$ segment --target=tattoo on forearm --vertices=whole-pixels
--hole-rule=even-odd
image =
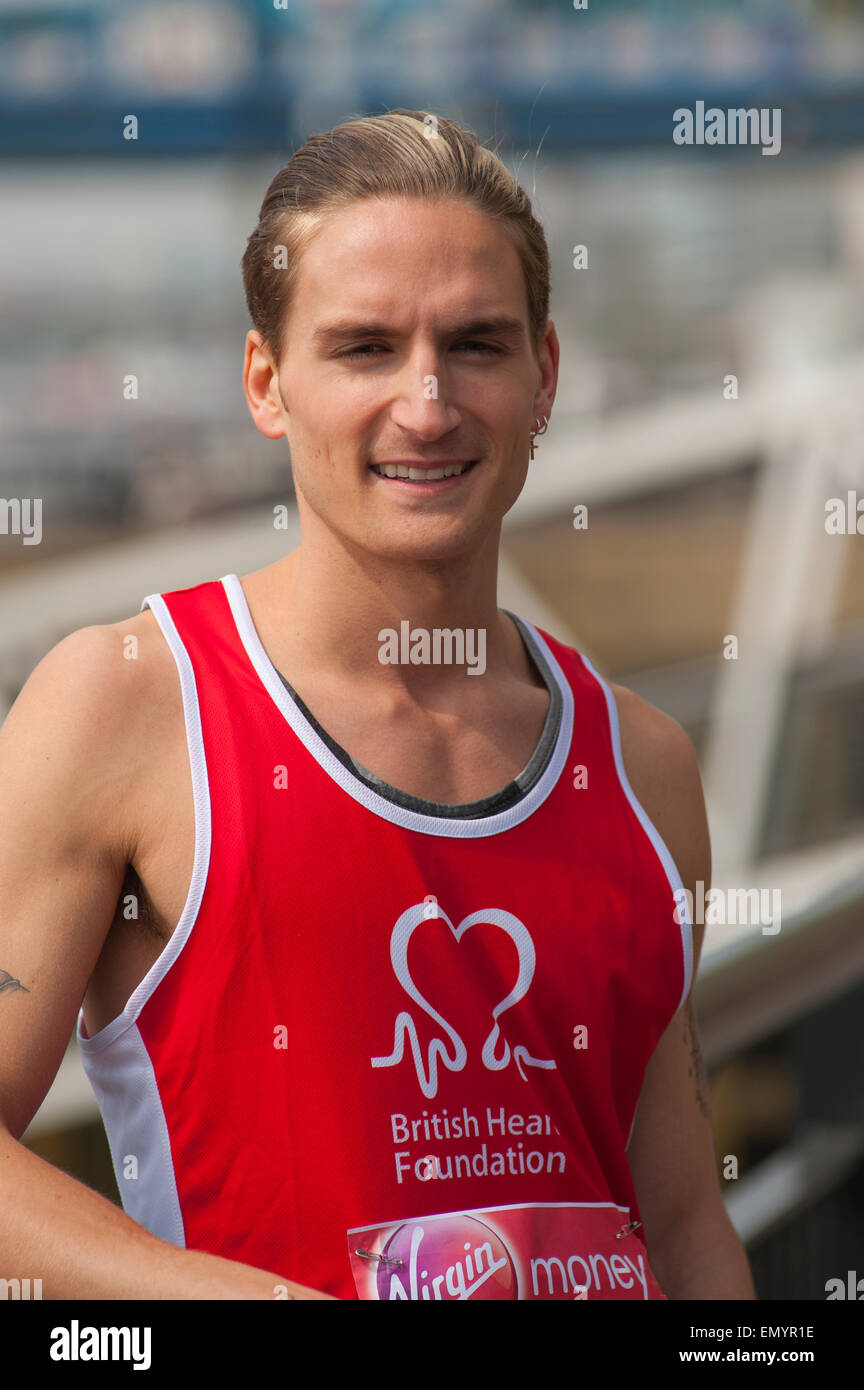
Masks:
[[[710,1111],[708,1103],[708,1084],[697,1031],[691,1003],[688,1007],[687,1014],[687,1024],[683,1037],[683,1041],[690,1049],[690,1061],[688,1067],[688,1075],[694,1079],[697,1101],[702,1114],[706,1119],[710,1120]]]
[[[7,991],[18,991],[30,992],[20,981],[4,970],[0,969],[0,993]]]

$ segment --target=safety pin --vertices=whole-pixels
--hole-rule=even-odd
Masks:
[[[356,1256],[365,1259],[374,1259],[379,1261],[384,1264],[398,1266],[404,1266],[404,1261],[387,1257],[377,1253],[357,1248],[354,1252]]]
[[[620,1239],[633,1231],[642,1225],[642,1221],[635,1221],[621,1227],[616,1233],[616,1239]]]

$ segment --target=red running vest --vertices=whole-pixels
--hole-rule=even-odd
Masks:
[[[119,1016],[89,1039],[79,1014],[77,1038],[104,1120],[124,1210],[168,1242],[246,1263],[346,1299],[647,1299],[664,1297],[650,1269],[626,1151],[647,1062],[691,985],[692,925],[678,910],[681,879],[666,847],[631,791],[623,765],[614,696],[586,657],[527,623],[561,690],[563,709],[557,741],[543,774],[514,806],[481,819],[440,819],[396,804],[358,779],[332,752],[289,694],[259,641],[238,576],[145,598],[174,656],[181,685],[195,809],[195,855],[187,900],[174,934]]]

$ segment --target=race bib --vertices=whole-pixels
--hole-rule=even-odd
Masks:
[[[348,1230],[348,1240],[352,1271],[360,1300],[390,1301],[491,1299],[496,1300],[644,1300],[665,1298],[649,1267],[644,1244],[629,1229],[629,1210],[610,1203],[552,1203],[519,1205],[416,1217],[409,1220]]]

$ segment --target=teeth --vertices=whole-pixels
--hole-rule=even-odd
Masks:
[[[374,466],[374,470],[383,476],[390,478],[397,478],[416,481],[432,481],[462,474],[471,464],[466,463],[449,465],[442,468],[425,469],[391,464]]]

